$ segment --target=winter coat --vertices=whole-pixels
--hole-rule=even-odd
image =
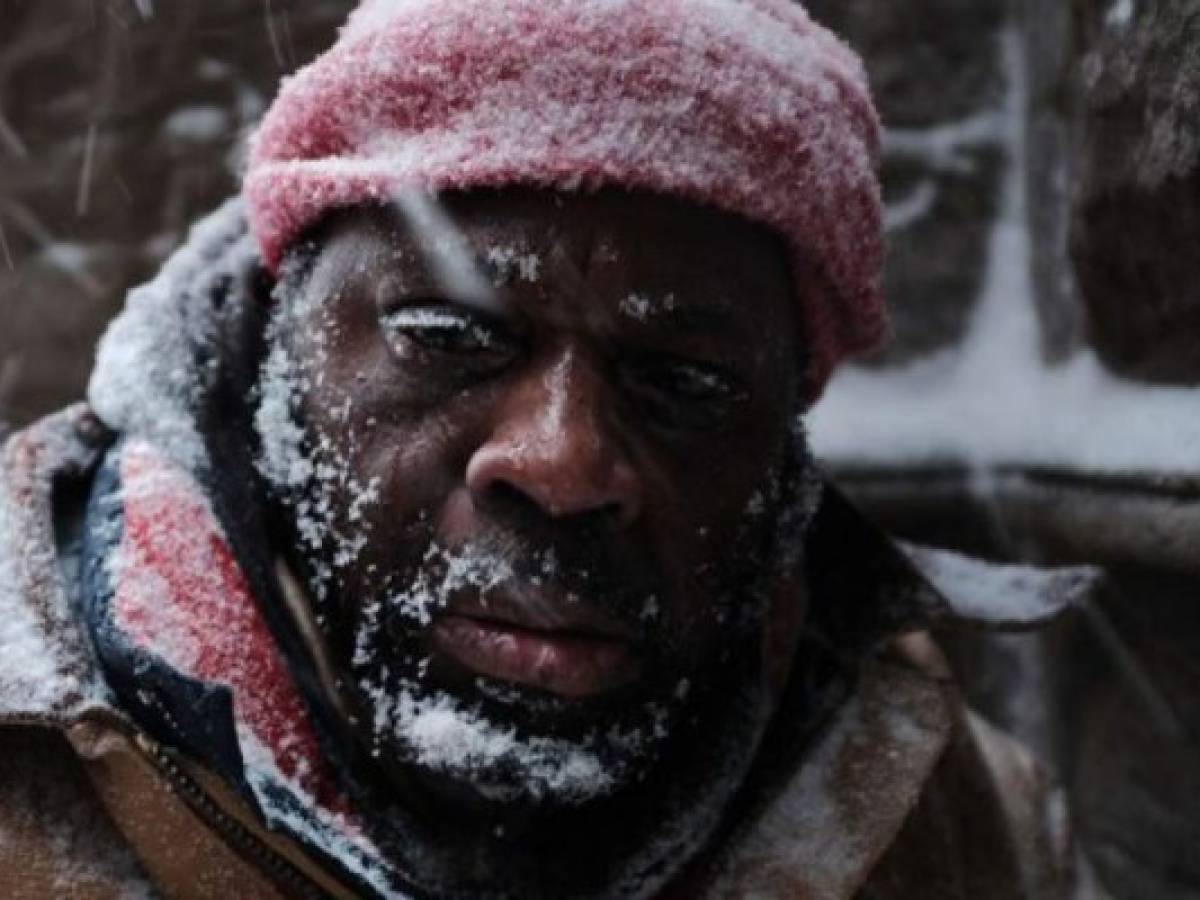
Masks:
[[[354,896],[362,887],[313,860],[292,836],[270,830],[220,776],[177,748],[162,744],[115,705],[100,681],[86,635],[73,611],[74,545],[82,494],[107,438],[85,408],[76,407],[13,437],[4,454],[0,503],[5,547],[0,617],[0,897],[246,897]],[[674,892],[677,896],[967,899],[1069,896],[1071,848],[1058,798],[1026,753],[966,710],[927,637],[912,633],[883,647],[863,661],[857,682],[816,738],[792,761],[774,793],[760,799],[727,840],[715,864]],[[889,587],[892,598],[929,590],[915,582]]]
[[[238,537],[246,504],[230,503],[191,462],[183,432],[201,433],[220,454],[221,418],[246,387],[236,357],[204,342],[239,342],[246,334],[220,316],[196,328],[195,309],[237,310],[255,283],[240,212],[234,204],[200,228],[158,281],[136,293],[99,359],[101,372],[120,355],[117,388],[92,395],[109,429],[86,406],[76,406],[10,438],[0,459],[0,897],[345,897],[391,895],[320,785],[322,765],[270,614],[279,604],[265,587],[264,566]],[[914,564],[938,558],[899,550],[829,487],[807,545],[810,604],[845,673],[814,716],[812,694],[794,674],[772,731],[789,736],[789,721],[813,721],[801,740],[769,736],[721,839],[679,877],[664,898],[740,897],[971,900],[1072,897],[1077,875],[1062,801],[1026,752],[967,711],[927,631],[957,622],[1004,621],[1003,610],[958,605],[920,576]],[[91,599],[121,593],[106,581],[108,550],[103,540],[131,541],[153,576],[123,593],[124,630],[97,619]],[[216,626],[233,636],[223,649],[137,644],[138,622],[146,641]],[[1034,585],[1043,595],[1075,584],[1052,579]],[[96,516],[118,515],[116,529],[95,526]],[[95,497],[121,497],[115,514]],[[1018,604],[1023,621],[1039,617]]]

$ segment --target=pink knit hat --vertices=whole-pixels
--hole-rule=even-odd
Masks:
[[[814,399],[841,358],[877,345],[888,330],[880,290],[883,244],[877,165],[880,129],[859,58],[791,0],[366,0],[352,16],[333,48],[286,82],[253,139],[244,188],[250,220],[266,263],[272,270],[299,234],[333,208],[387,200],[405,189],[436,191],[522,184],[570,190],[614,185],[675,195],[742,215],[780,232],[790,247],[809,356],[809,394]]]

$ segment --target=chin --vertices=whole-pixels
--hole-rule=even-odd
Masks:
[[[349,771],[355,804],[364,810],[374,839],[418,887],[431,896],[557,897],[644,896],[708,841],[749,768],[773,709],[754,622],[729,628],[725,641],[697,666],[648,659],[640,679],[613,692],[584,699],[568,699],[538,689],[474,675],[451,677],[414,642],[411,652],[398,652],[385,629],[359,633],[362,664],[348,672],[360,764]]]
[[[528,815],[579,809],[621,794],[645,781],[663,758],[680,721],[689,709],[686,678],[670,690],[630,689],[615,696],[573,701],[531,688],[478,677],[452,688],[425,678],[395,676],[385,668],[357,681],[363,714],[358,739],[399,786],[415,781],[474,805],[492,806],[498,815],[508,806]]]
[[[741,642],[695,677],[695,687],[668,702],[645,701],[619,720],[610,717],[549,732],[518,727],[484,712],[481,697],[467,698],[419,683],[398,681],[397,691],[374,695],[379,701],[368,742],[383,777],[358,798],[375,810],[373,836],[419,888],[433,896],[544,897],[653,896],[680,864],[703,848],[715,831],[750,766],[771,715],[771,704],[753,642]]]
[[[719,640],[706,655],[667,637],[667,623],[659,623],[659,642],[637,641],[640,652],[637,678],[608,691],[578,699],[480,674],[430,651],[428,631],[409,621],[400,629],[378,612],[350,622],[351,648],[335,668],[346,705],[340,733],[351,740],[329,745],[348,796],[376,845],[419,892],[434,897],[547,897],[652,896],[712,838],[751,766],[774,707],[760,641],[766,597],[751,586],[723,597],[720,607],[728,611]],[[386,610],[385,604],[365,604],[363,610]]]

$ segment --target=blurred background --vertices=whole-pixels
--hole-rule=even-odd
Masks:
[[[875,517],[903,537],[1003,561],[1102,565],[1112,578],[1100,601],[1039,636],[943,635],[943,642],[977,709],[1024,738],[1066,787],[1082,843],[1106,891],[1118,898],[1200,897],[1200,581],[1200,0],[809,0],[809,9],[864,54],[888,129],[884,169],[890,249],[887,285],[897,337],[889,349],[838,377],[811,423],[815,447],[840,483]],[[353,4],[347,0],[204,0],[0,0],[0,432],[82,396],[97,337],[131,286],[149,277],[197,218],[236,190],[240,146],[284,76],[325,47]]]

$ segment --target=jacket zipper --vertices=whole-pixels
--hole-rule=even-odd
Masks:
[[[135,732],[132,736],[137,747],[169,784],[172,789],[199,818],[241,856],[254,864],[278,887],[286,889],[284,896],[302,898],[306,900],[334,900],[332,896],[302,872],[291,862],[254,835],[243,825],[219,807],[196,781],[183,770],[167,751],[139,732]]]
[[[250,832],[239,822],[219,807],[207,794],[198,782],[186,773],[166,750],[140,731],[119,720],[108,722],[109,726],[123,732],[192,811],[231,848],[258,868],[276,886],[287,891],[288,900],[295,897],[305,900],[337,900],[292,863]],[[0,725],[38,727],[61,731],[67,727],[65,716],[47,713],[34,713],[0,716]]]

